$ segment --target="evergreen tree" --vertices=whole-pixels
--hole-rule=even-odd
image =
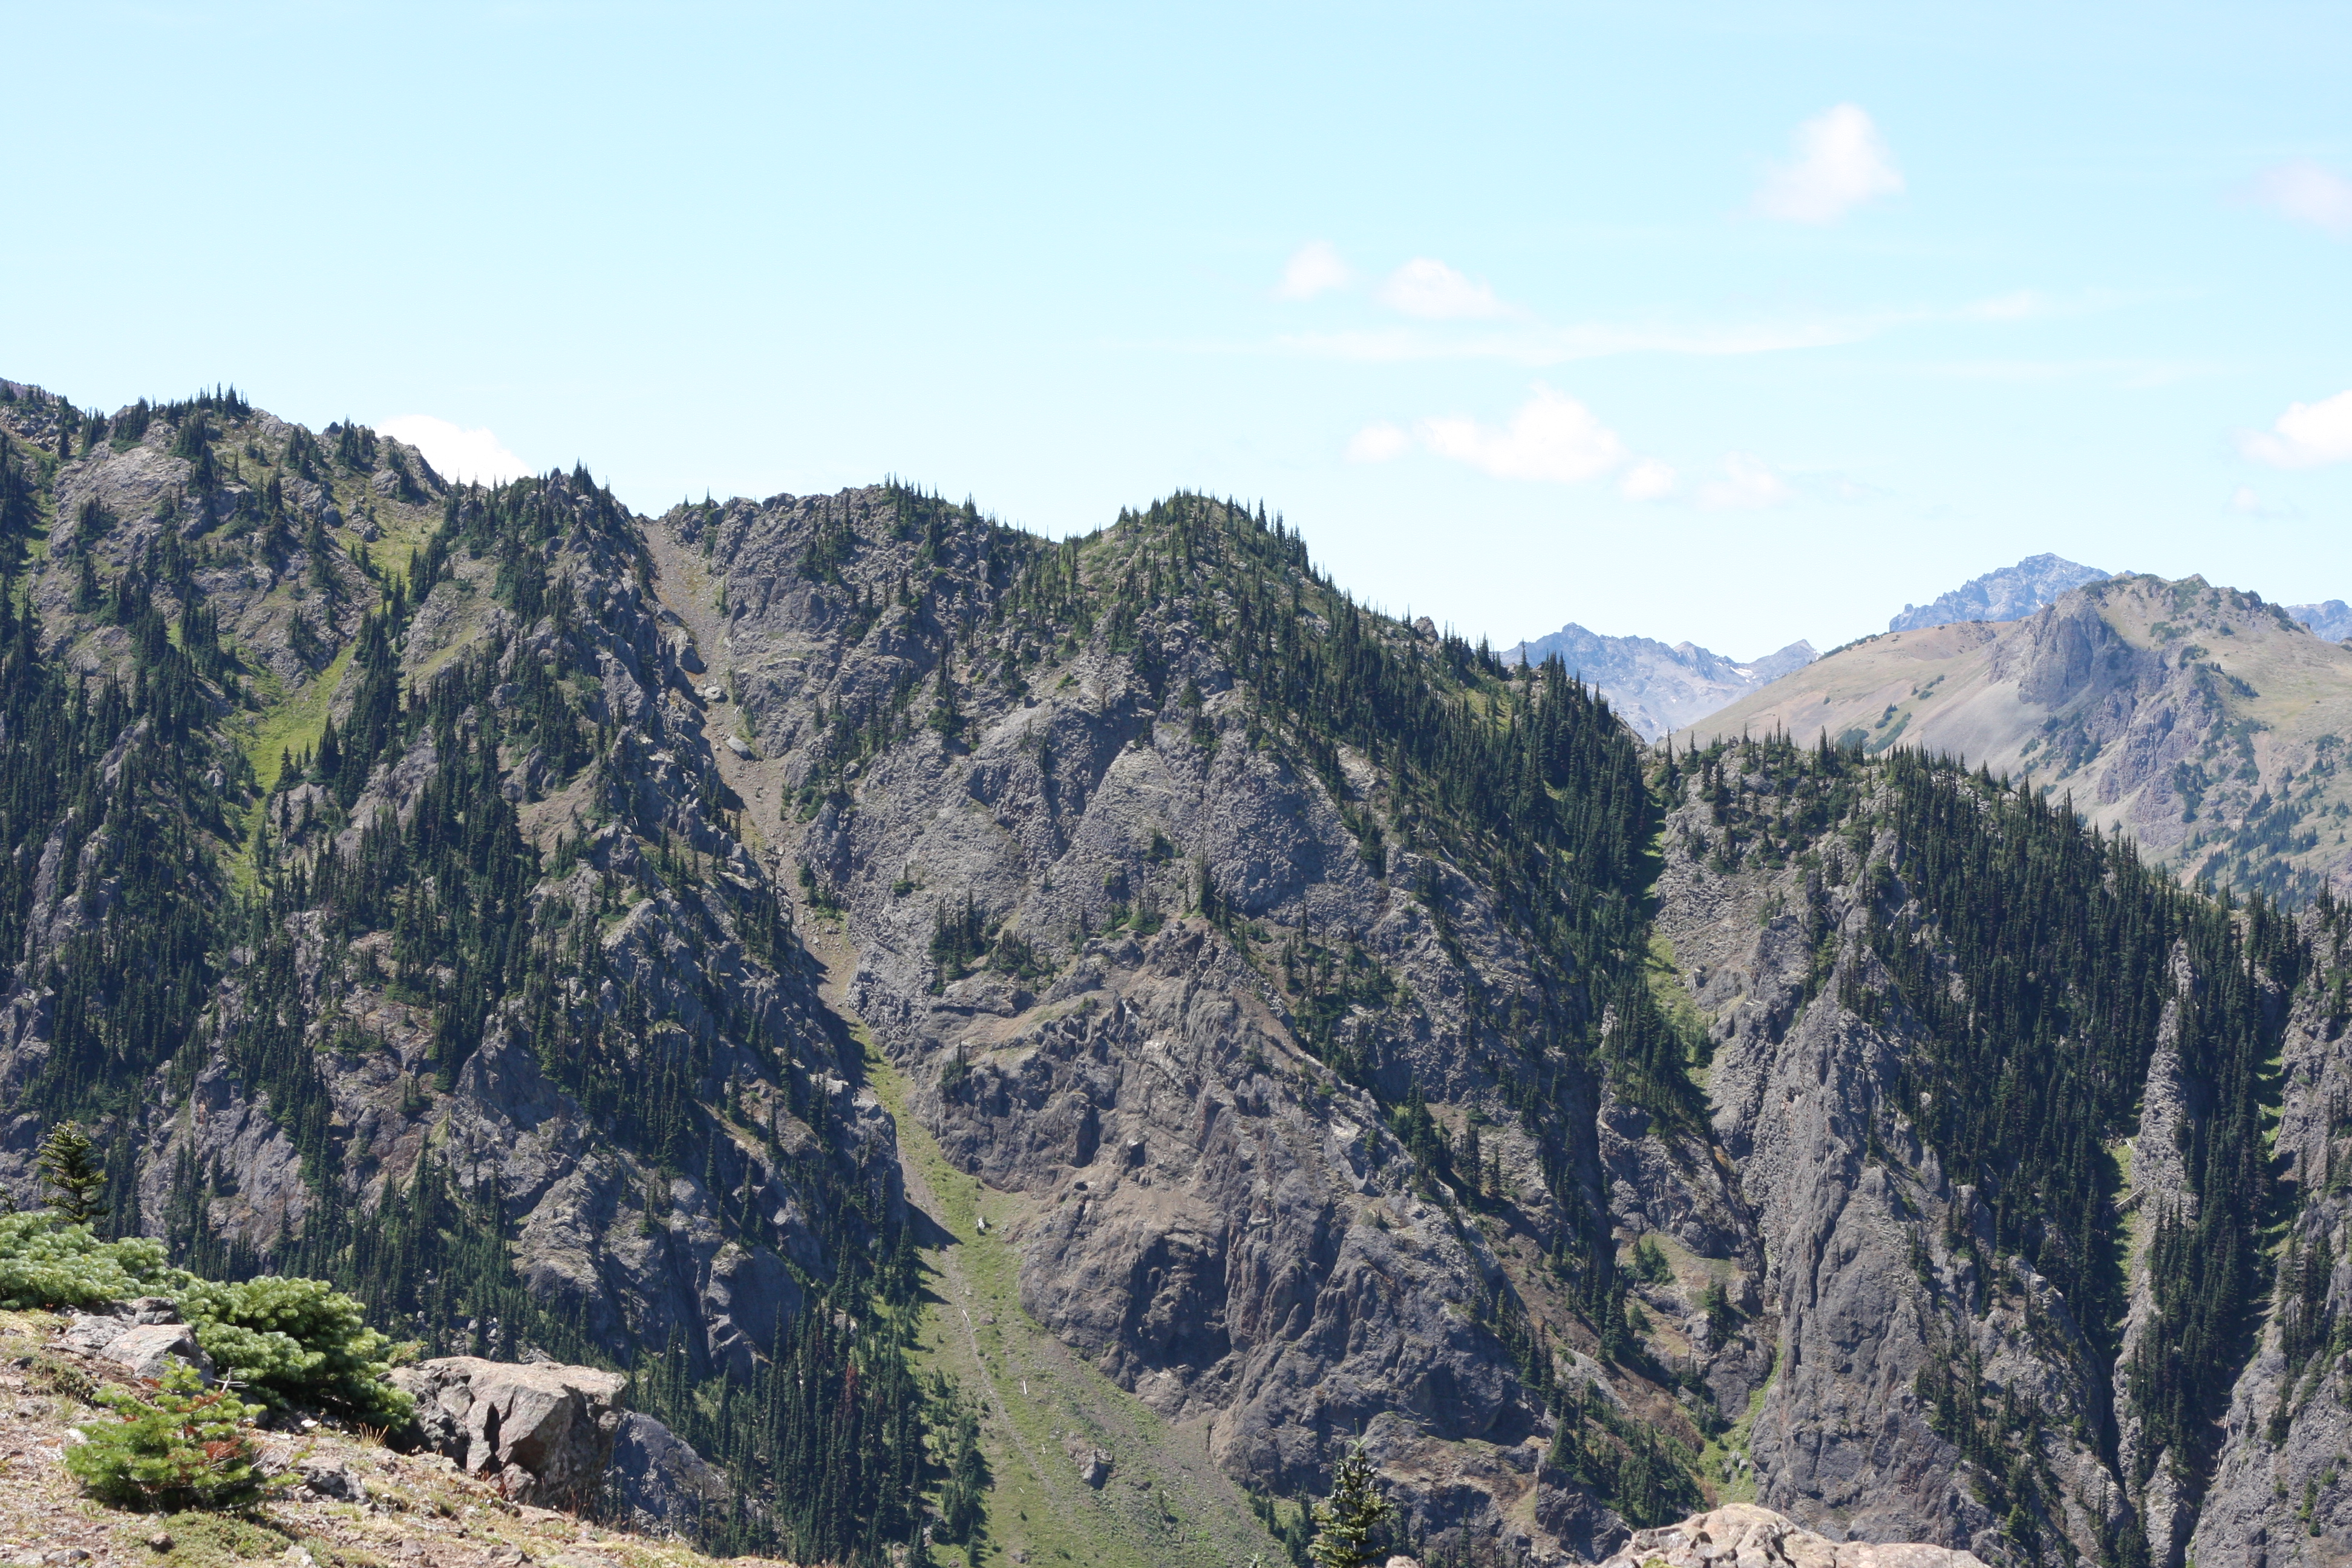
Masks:
[[[106,1215],[109,1207],[99,1197],[106,1184],[106,1173],[94,1161],[92,1142],[77,1121],[68,1121],[52,1128],[40,1144],[36,1162],[39,1183],[44,1192],[54,1194],[53,1205],[69,1224],[88,1224]]]
[[[1382,1552],[1391,1509],[1361,1441],[1351,1446],[1335,1469],[1329,1500],[1313,1510],[1318,1530],[1309,1552],[1317,1568],[1365,1568]]]

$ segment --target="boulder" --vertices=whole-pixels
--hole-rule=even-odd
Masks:
[[[159,1381],[173,1360],[192,1365],[209,1382],[213,1368],[188,1325],[175,1323],[130,1326],[100,1352],[142,1379]]]
[[[363,1479],[358,1470],[346,1462],[333,1462],[313,1458],[297,1460],[292,1467],[301,1484],[319,1497],[346,1502],[365,1502],[368,1495]]]
[[[466,1473],[498,1478],[509,1500],[537,1506],[579,1508],[593,1500],[603,1487],[623,1416],[618,1402],[627,1379],[621,1373],[555,1363],[517,1364],[461,1356],[437,1359],[394,1371],[392,1380],[417,1401],[416,1436],[422,1446],[453,1459]]]
[[[1635,1532],[1601,1568],[1710,1568],[1714,1564],[1737,1564],[1738,1568],[1985,1568],[1980,1560],[1969,1552],[1923,1544],[1834,1542],[1805,1529],[1789,1517],[1755,1505],[1731,1504],[1688,1518],[1677,1524]]]
[[[60,1348],[116,1363],[144,1380],[159,1381],[172,1361],[177,1360],[194,1367],[208,1383],[214,1370],[188,1325],[175,1321],[152,1321],[160,1299],[142,1299],[124,1307],[125,1316],[82,1314],[72,1316],[60,1337]],[[161,1309],[173,1316],[167,1302]]]

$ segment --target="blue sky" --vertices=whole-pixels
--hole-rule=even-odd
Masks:
[[[1976,573],[2045,549],[2110,568],[2204,574],[2287,601],[2352,595],[2352,8],[2330,5],[885,6],[9,5],[0,71],[15,174],[0,232],[0,372],[102,406],[231,380],[268,408],[315,425],[347,415],[544,468],[583,460],[642,509],[688,495],[824,490],[895,473],[1057,535],[1181,486],[1266,500],[1360,596],[1508,641],[1576,621],[1752,656],[1801,635],[1826,647]]]

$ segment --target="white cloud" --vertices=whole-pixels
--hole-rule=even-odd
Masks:
[[[487,426],[466,429],[430,415],[403,415],[381,423],[377,430],[417,448],[438,473],[450,479],[497,482],[527,475],[535,470],[505,447]]]
[[[1834,222],[1856,206],[1875,197],[1898,194],[1906,188],[1886,143],[1868,114],[1856,104],[1841,104],[1801,123],[1793,135],[1794,163],[1773,167],[1754,199],[1755,210],[1765,216],[1795,223],[1823,224]]]
[[[2242,432],[2239,437],[2240,449],[2248,457],[2273,467],[2291,468],[2321,467],[2352,459],[2352,389],[2312,404],[2294,403],[2277,418],[2271,432]]]
[[[1325,291],[1347,288],[1353,280],[1353,273],[1331,244],[1318,240],[1305,245],[1289,258],[1276,294],[1281,299],[1307,300]]]
[[[2257,174],[2251,187],[2252,199],[2292,220],[2340,236],[2352,235],[2352,181],[2311,160],[2297,160],[2274,166]]]
[[[1504,429],[1491,429],[1463,415],[1422,420],[1416,429],[1423,445],[1438,455],[1468,464],[1497,477],[1578,484],[1622,467],[1630,455],[1620,437],[1601,425],[1583,404],[1539,383]]]
[[[1511,308],[1500,301],[1484,280],[1473,280],[1439,259],[1418,257],[1407,262],[1383,282],[1378,294],[1381,302],[1405,314],[1427,320],[1486,320],[1514,314]]]
[[[1349,461],[1361,463],[1385,462],[1403,454],[1412,444],[1412,437],[1402,427],[1387,423],[1374,423],[1359,431],[1349,443],[1346,455]]]
[[[2265,501],[2259,492],[2251,486],[2240,486],[2234,490],[2230,502],[2230,510],[2236,515],[2267,521],[2290,519],[2301,516],[2298,509],[2286,505],[2275,505]]]
[[[1627,499],[1639,501],[1662,500],[1675,493],[1678,485],[1678,477],[1672,467],[1658,459],[1644,458],[1637,460],[1620,479],[1618,485],[1619,492]]]
[[[1700,506],[1709,510],[1758,510],[1783,504],[1795,499],[1795,491],[1772,466],[1748,454],[1732,452],[1722,458],[1722,478],[1700,487],[1696,496]]]

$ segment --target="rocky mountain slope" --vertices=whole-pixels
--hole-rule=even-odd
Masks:
[[[68,1113],[98,1128],[118,1224],[224,1269],[291,1267],[341,1281],[434,1350],[603,1362],[729,1474],[725,1531],[809,1559],[1228,1563],[1303,1543],[1301,1506],[1360,1440],[1399,1506],[1398,1543],[1437,1563],[1589,1561],[1709,1502],[1754,1499],[1832,1537],[1964,1546],[1988,1563],[2164,1563],[2335,1521],[2335,1182],[2345,967],[2342,914],[2222,908],[2052,803],[1896,748],[1802,748],[1776,738],[1654,753],[1559,662],[1522,668],[1352,605],[1262,512],[1181,495],[1055,544],[901,485],[630,514],[583,472],[461,490],[367,431],[287,426],[226,395],[98,418],[17,385],[0,403],[0,538],[16,555],[0,638],[0,949],[9,959],[0,1179],[18,1193],[39,1128]]]
[[[2352,783],[2341,772],[2344,737],[2352,733],[2352,651],[2321,639],[2289,614],[2250,595],[2191,578],[2177,583],[2137,576],[2110,579],[2076,590],[2027,619],[1997,625],[1961,623],[1864,639],[1689,728],[1677,742],[1780,731],[1806,744],[1821,735],[1874,753],[1900,744],[1960,756],[2072,798],[2093,824],[2128,832],[2143,851],[2193,879],[2305,896],[2352,873]]]
[[[1501,654],[1507,665],[1538,665],[1557,658],[1570,674],[1599,690],[1620,716],[1646,741],[1695,722],[1818,657],[1811,643],[1801,640],[1750,662],[1735,661],[1685,641],[1671,646],[1645,637],[1603,636],[1570,622],[1556,633],[1518,644]]]
[[[1923,605],[1909,605],[1889,620],[1890,632],[1922,630],[1961,621],[2003,622],[2021,619],[2053,603],[2073,589],[2108,578],[2110,574],[2043,552],[1978,577]]]

